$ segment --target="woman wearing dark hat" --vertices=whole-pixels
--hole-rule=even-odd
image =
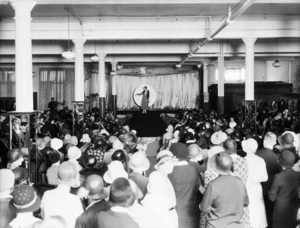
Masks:
[[[40,207],[41,202],[35,191],[32,186],[26,185],[19,185],[18,188],[17,186],[12,194],[13,198],[11,202],[14,207],[16,208],[17,214],[16,218],[10,222],[9,227],[10,228],[28,228],[32,227],[34,223],[39,221],[41,220],[33,216],[33,212],[37,211]]]
[[[295,161],[295,156],[290,150],[285,150],[281,152],[279,157],[279,161],[283,168],[282,172],[274,176],[274,179],[271,188],[269,192],[269,199],[274,202],[275,202],[273,214],[273,221],[272,228],[292,228],[296,227],[297,223],[297,212],[300,206],[299,198],[298,193],[298,189],[300,185],[300,172],[297,172],[292,169]]]

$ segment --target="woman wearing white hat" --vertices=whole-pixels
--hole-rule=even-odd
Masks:
[[[255,228],[264,228],[268,226],[266,216],[265,205],[264,205],[262,188],[260,183],[268,180],[268,176],[266,168],[266,164],[264,160],[255,154],[258,148],[258,144],[256,140],[250,137],[249,139],[242,141],[242,149],[248,154],[245,158],[247,162],[248,166],[248,177],[246,187],[248,193],[249,199],[249,209],[250,227]]]

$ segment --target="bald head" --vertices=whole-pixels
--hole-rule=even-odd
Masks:
[[[105,198],[106,196],[105,192],[104,191],[104,185],[102,177],[98,175],[94,174],[89,176],[88,176],[85,181],[85,187],[89,192],[88,197],[89,195],[89,198],[96,200]]]
[[[200,155],[201,150],[199,146],[196,144],[192,144],[188,146],[188,150],[189,158],[195,158]]]
[[[271,132],[267,132],[265,136],[264,135],[264,139],[263,143],[264,147],[272,149],[276,143],[277,138],[275,134]]]
[[[66,161],[61,164],[58,169],[58,178],[59,178],[61,182],[69,182],[74,180],[76,176],[77,172],[76,165],[71,162]]]

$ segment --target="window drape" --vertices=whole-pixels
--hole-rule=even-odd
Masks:
[[[10,73],[11,70],[7,69],[1,69],[0,72],[0,97],[15,97],[15,75],[14,73]]]
[[[72,107],[72,101],[74,101],[74,89],[75,85],[74,74],[74,69],[70,68],[64,69],[40,69],[39,92],[39,108],[43,110],[48,109],[48,104],[52,96],[57,102],[65,102],[64,106]]]
[[[133,95],[134,91],[139,85],[143,84],[147,84],[151,86],[155,89],[157,94],[157,98],[153,106],[150,107],[150,109],[155,109],[174,108],[172,109],[182,108],[189,109],[197,107],[197,99],[199,95],[199,83],[198,72],[190,72],[186,73],[176,74],[171,75],[149,76],[144,76],[140,77],[120,75],[116,75],[117,109],[129,109],[137,107],[133,99]]]

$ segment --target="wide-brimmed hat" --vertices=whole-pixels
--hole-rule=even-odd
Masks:
[[[222,175],[227,175],[231,173],[232,164],[233,162],[231,157],[228,153],[224,152],[221,152],[214,155],[214,156],[209,159],[209,167],[219,174]]]
[[[73,159],[76,160],[80,158],[82,154],[81,150],[77,147],[75,146],[71,146],[68,150],[68,157],[69,159]]]
[[[40,207],[41,201],[39,197],[36,193],[33,187],[32,187],[28,185],[20,185],[16,187],[12,194],[13,199],[12,200],[12,204],[16,209],[17,212],[32,212],[37,211]]]
[[[168,125],[167,129],[165,130],[168,132],[173,132],[174,129],[172,125]]]
[[[70,134],[66,134],[64,137],[64,138],[63,142],[66,143],[70,143],[71,137],[71,135]]]
[[[8,169],[0,169],[0,193],[3,192],[8,191],[13,189],[15,181],[15,175],[12,170]]]
[[[53,138],[50,143],[50,147],[54,149],[55,150],[59,150],[63,145],[63,141],[57,138]]]
[[[128,167],[134,171],[139,171],[143,172],[149,169],[150,165],[150,163],[146,156],[144,152],[136,152],[130,157],[128,165],[130,166]]]
[[[94,174],[92,174],[87,177],[85,181],[85,187],[88,191],[89,192],[88,194],[89,198],[96,200],[103,199],[105,199],[108,195],[108,194],[104,188],[104,185],[102,177],[98,175]]]
[[[128,178],[128,174],[125,170],[123,164],[119,161],[113,161],[108,165],[108,169],[105,173],[103,177],[104,181],[109,184],[110,184],[116,179],[120,177]]]
[[[40,138],[36,138],[36,146],[38,150],[42,150],[46,147],[46,143],[44,139]]]
[[[8,151],[7,156],[9,164],[10,163],[12,163],[18,160],[23,157],[23,154],[21,150],[17,148],[15,148],[13,149]]]
[[[242,141],[242,149],[247,153],[256,153],[257,147],[258,149],[258,144],[256,140],[252,138],[248,138],[248,139]]]
[[[91,139],[89,135],[87,134],[83,134],[81,140],[80,138],[80,142],[86,143],[90,143],[91,141]]]
[[[75,136],[71,136],[70,143],[75,146],[79,145],[78,144],[78,138]]]
[[[220,131],[213,133],[211,137],[211,141],[214,145],[218,145],[225,141],[227,138],[227,137],[226,133],[222,132],[223,131]]]
[[[172,152],[168,150],[163,150],[159,152],[156,157],[157,162],[154,166],[155,169],[158,169],[158,166],[168,160],[170,160],[170,159],[175,161],[176,159]]]
[[[292,168],[294,166],[295,160],[295,155],[289,150],[285,150],[281,152],[279,156],[279,161],[282,166],[286,168]]]

